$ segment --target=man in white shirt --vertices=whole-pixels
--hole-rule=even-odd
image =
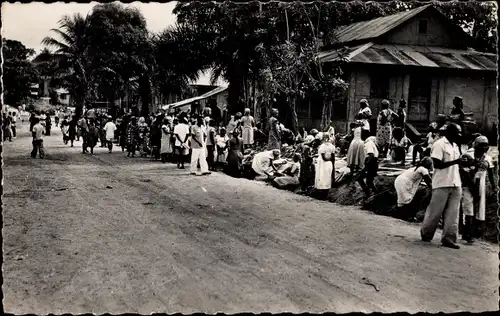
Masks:
[[[115,132],[117,129],[116,125],[113,121],[111,117],[108,117],[108,121],[105,125],[103,129],[105,132],[106,141],[108,146],[109,153],[112,153],[113,145],[113,141],[115,136]]]
[[[45,129],[40,122],[40,118],[35,116],[34,121],[35,125],[33,127],[32,133],[33,139],[32,143],[33,147],[33,149],[31,153],[31,158],[36,158],[38,152],[41,159],[43,159],[45,155],[43,147],[43,134],[45,130]]]
[[[190,133],[186,118],[187,117],[183,116],[179,118],[179,123],[174,127],[175,145],[174,143],[175,148],[175,152],[177,156],[177,168],[181,169],[185,169],[184,164],[185,158],[189,153],[189,149],[188,140]]]
[[[208,165],[206,159],[206,145],[205,136],[206,134],[204,126],[204,119],[201,117],[197,117],[197,124],[191,127],[191,144],[192,152],[191,156],[190,173],[196,175],[197,173],[197,166],[199,162],[202,175],[206,175],[210,174],[208,169]]]
[[[459,171],[459,164],[463,164],[457,143],[461,135],[461,128],[456,124],[449,124],[442,138],[436,141],[432,147],[431,156],[434,166],[434,172],[432,182],[432,195],[431,200],[427,208],[421,230],[421,237],[423,241],[430,242],[433,238],[440,220],[444,213],[444,224],[441,241],[443,246],[458,250],[460,247],[457,243],[460,204],[462,196],[462,184]]]

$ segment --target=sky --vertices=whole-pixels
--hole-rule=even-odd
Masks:
[[[90,12],[92,8],[98,2],[82,3],[65,3],[59,2],[48,4],[39,2],[27,3],[2,3],[2,29],[1,31],[2,37],[22,42],[26,47],[35,49],[39,53],[44,46],[40,43],[44,37],[54,35],[50,30],[58,27],[58,22],[64,14],[72,15],[78,13],[85,15]],[[151,3],[131,2],[133,3],[123,5],[137,7],[143,14],[147,22],[148,29],[153,32],[159,32],[176,22],[176,17],[172,12],[175,6],[176,2],[162,3]],[[208,84],[209,79],[209,75],[203,74],[198,82],[200,84]]]

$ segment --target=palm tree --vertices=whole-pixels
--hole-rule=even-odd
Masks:
[[[78,116],[82,114],[83,107],[92,97],[93,87],[95,87],[92,76],[92,65],[90,57],[87,50],[89,46],[88,16],[85,17],[80,14],[75,14],[72,16],[66,15],[61,18],[58,29],[50,30],[55,33],[57,37],[46,37],[42,40],[42,44],[55,49],[53,57],[57,64],[56,71],[63,83],[70,93],[76,104],[76,113]]]

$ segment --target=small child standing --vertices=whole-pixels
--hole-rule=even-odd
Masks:
[[[228,151],[227,144],[229,140],[229,138],[226,134],[226,129],[222,128],[220,128],[220,132],[218,134],[215,138],[216,150],[216,169],[219,168],[219,170],[223,168],[226,162]]]

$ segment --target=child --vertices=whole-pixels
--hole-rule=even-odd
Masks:
[[[374,185],[374,180],[377,174],[378,170],[378,164],[379,152],[376,143],[376,137],[370,137],[370,132],[367,130],[362,130],[362,139],[365,139],[364,148],[365,158],[364,167],[358,179],[358,182],[364,191],[367,198],[372,194],[378,192]]]
[[[422,141],[414,145],[412,153],[412,164],[416,166],[416,159],[418,153],[421,161],[423,157],[429,157],[430,155],[432,146],[439,137],[438,130],[438,125],[435,121],[429,125],[429,133],[424,137],[423,137]]]
[[[399,127],[395,127],[393,131],[390,145],[391,151],[391,157],[394,162],[400,162],[403,167],[405,164],[405,158],[411,144],[410,140],[406,137],[403,129]]]
[[[227,156],[228,152],[227,145],[229,138],[226,134],[226,130],[224,128],[220,128],[219,136],[218,134],[215,138],[217,156],[216,161],[216,167],[223,168],[226,161]]]

